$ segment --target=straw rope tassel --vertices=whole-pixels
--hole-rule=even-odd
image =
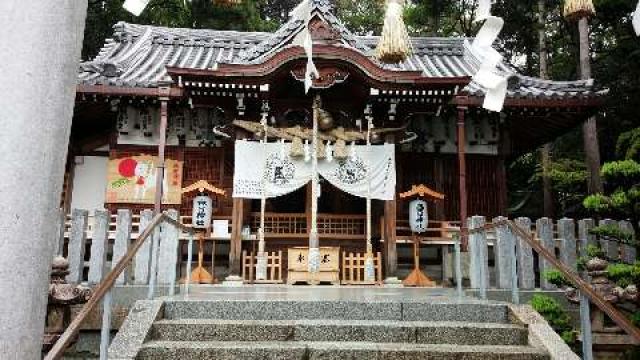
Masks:
[[[393,64],[403,62],[412,52],[410,39],[407,30],[403,17],[403,12],[405,0],[387,0],[387,6],[382,34],[376,50],[376,57],[384,63]]]
[[[595,15],[595,8],[592,0],[565,0],[564,7],[564,16],[568,19],[572,20],[574,19],[578,19],[582,17],[590,17]]]

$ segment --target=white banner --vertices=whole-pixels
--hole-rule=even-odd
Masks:
[[[265,146],[259,142],[237,141],[235,147],[235,164],[233,198],[261,199],[263,186],[266,190],[266,198],[273,198],[288,194],[306,185],[311,179],[313,174],[312,163],[289,157],[290,144],[270,143]],[[321,158],[318,164],[318,173],[330,183],[339,189],[354,196],[366,198],[370,181],[371,187],[371,198],[378,200],[394,200],[396,184],[395,159],[395,146],[390,144],[375,146],[371,146],[369,157],[366,146],[355,146],[355,153],[343,160],[334,159],[330,162]]]

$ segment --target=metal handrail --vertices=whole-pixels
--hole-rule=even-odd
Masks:
[[[129,265],[144,243],[155,231],[157,227],[166,222],[186,232],[193,234],[194,230],[181,224],[164,213],[160,213],[154,217],[147,228],[140,235],[122,258],[118,262],[116,266],[110,271],[104,279],[94,290],[93,294],[89,300],[82,308],[52,348],[43,359],[46,360],[56,360],[60,359],[79,332],[82,325],[89,315],[111,290],[115,284],[117,279]]]
[[[636,341],[640,342],[640,328],[637,327],[621,312],[594,290],[591,285],[581,278],[578,274],[556,258],[554,254],[547,249],[528,231],[524,229],[511,220],[501,220],[468,230],[468,234],[474,234],[493,229],[500,226],[507,226],[519,237],[525,240],[527,244],[554,267],[563,274],[565,278],[583,294],[587,298],[602,311],[609,316],[614,323],[615,323]]]

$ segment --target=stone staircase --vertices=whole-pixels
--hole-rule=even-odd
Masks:
[[[474,301],[460,302],[439,299],[431,301],[372,301],[236,300],[174,300],[138,302],[110,348],[109,359],[127,360],[140,359],[200,359],[321,360],[374,359],[378,360],[443,359],[501,359],[544,360],[558,358],[550,355],[549,349],[531,337],[529,326],[519,320],[512,307],[505,304]]]

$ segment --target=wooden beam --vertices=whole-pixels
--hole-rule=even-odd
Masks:
[[[160,95],[158,88],[128,87],[101,85],[77,85],[76,90],[76,94],[94,95],[117,96],[143,96],[156,97]],[[167,96],[171,98],[179,98],[184,97],[184,89],[178,88],[171,88]]]
[[[551,98],[507,98],[505,101],[505,107],[508,108],[590,108],[603,106],[605,101],[603,96],[594,96],[592,95],[581,98],[569,98],[565,99]],[[482,106],[485,97],[467,96],[460,96],[453,99],[453,104],[459,106],[478,107]]]

